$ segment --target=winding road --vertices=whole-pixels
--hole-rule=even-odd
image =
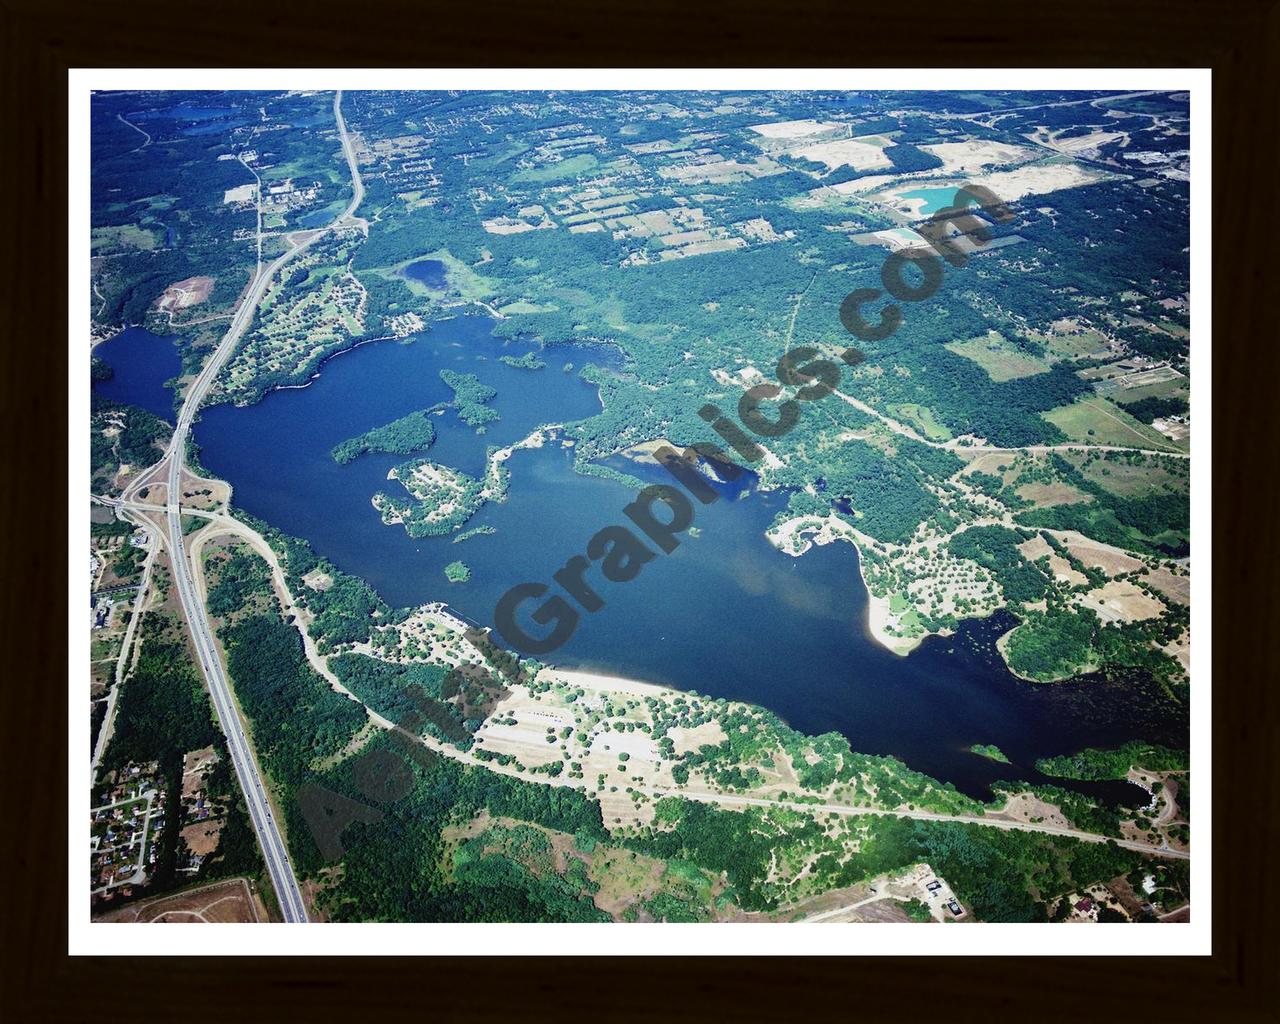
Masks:
[[[335,93],[333,112],[353,183],[353,198],[345,211],[325,228],[288,234],[289,249],[264,268],[259,260],[257,271],[222,340],[187,391],[171,441],[162,460],[137,477],[120,500],[94,499],[117,508],[138,523],[146,513],[164,513],[177,591],[252,822],[286,922],[307,923],[307,911],[278,822],[274,817],[261,771],[238,714],[229,680],[225,674],[182,531],[181,489],[188,438],[195,418],[217,377],[250,325],[273,277],[328,232],[351,226],[367,231],[367,221],[354,215],[365,196],[354,145],[341,111],[342,91]],[[829,804],[794,803],[718,793],[640,787],[650,796],[674,795],[724,805],[786,807],[810,813],[865,814],[972,823],[1004,829],[1046,833],[1095,843],[1114,842],[1121,847],[1159,856],[1186,859],[1189,854],[1067,828],[995,818]],[[188,513],[216,521],[222,530],[242,535],[270,562],[284,608],[296,608],[275,555],[258,532],[228,515],[189,508]],[[445,757],[513,776],[516,772],[425,736],[414,736],[415,740]],[[293,618],[302,635],[308,660],[334,688],[355,699],[339,682],[315,648],[301,614]],[[934,447],[952,447],[921,438],[907,427],[839,391],[838,397],[886,422],[892,429]],[[165,505],[143,503],[136,495],[143,486],[158,484],[162,472],[167,482]],[[1144,449],[1109,449],[1105,446],[1042,446],[1044,451],[1080,448],[1129,451]],[[396,726],[365,705],[373,722],[385,730]],[[567,780],[547,779],[545,785],[570,785]],[[969,450],[1005,451],[1010,449],[978,448]]]
[[[348,226],[368,227],[353,214],[365,196],[353,145],[341,112],[342,91],[335,93],[334,116],[352,177],[353,195],[348,208],[326,228],[287,236],[291,248],[263,269],[259,259],[255,276],[220,343],[187,390],[167,452],[156,466],[139,476],[121,504],[136,510],[142,507],[128,499],[146,483],[155,483],[160,468],[167,470],[166,515],[168,530],[168,544],[176,587],[216,712],[266,865],[270,874],[285,922],[307,923],[307,911],[278,822],[273,815],[261,771],[236,709],[230,685],[225,673],[185,545],[182,528],[181,483],[191,425],[215,380],[253,320],[258,307],[276,274],[329,231]]]

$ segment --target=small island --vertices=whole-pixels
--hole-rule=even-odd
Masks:
[[[430,449],[435,440],[435,428],[428,418],[430,410],[420,410],[342,442],[331,450],[331,456],[340,465],[345,465],[367,452],[382,452],[405,455]]]
[[[445,566],[443,572],[450,583],[466,583],[471,577],[471,571],[469,567],[459,559]]]
[[[386,525],[403,524],[410,537],[444,536],[460,529],[488,498],[498,496],[493,490],[487,492],[482,482],[458,470],[419,458],[395,467],[388,473],[388,479],[400,482],[410,497],[393,496],[381,491],[374,494],[372,501]]]
[[[498,412],[486,404],[496,396],[496,390],[484,384],[473,374],[444,369],[439,371],[439,376],[454,393],[455,397],[451,404],[464,424],[478,428],[499,418]]]
[[[543,369],[547,364],[535,356],[532,351],[520,357],[516,357],[508,355],[499,356],[499,361],[510,367],[531,370]]]
[[[969,748],[970,752],[997,762],[1004,763],[1010,763],[1009,759],[995,744],[974,744]]]
[[[477,536],[494,535],[497,531],[493,526],[487,525],[483,525],[463,531],[453,538],[452,543],[459,543]]]

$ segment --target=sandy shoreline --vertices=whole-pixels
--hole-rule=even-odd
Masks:
[[[544,668],[538,675],[538,680],[558,680],[573,686],[577,686],[599,692],[613,692],[628,693],[639,696],[649,696],[684,692],[675,688],[638,680],[589,671],[552,668]]]
[[[858,564],[860,577],[868,596],[867,630],[875,641],[896,655],[905,656],[917,647],[923,639],[896,636],[888,632],[887,628],[891,615],[889,598],[875,595],[867,584],[863,567],[862,549],[856,530],[834,516],[823,517],[803,516],[785,522],[768,532],[767,539],[780,550],[795,557],[803,555],[813,544],[822,545],[843,541],[853,544],[859,551]],[[802,527],[807,535],[799,535]]]

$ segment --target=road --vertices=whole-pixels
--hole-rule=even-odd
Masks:
[[[891,900],[896,898],[887,894],[872,895],[852,904],[837,907],[833,909],[804,918],[801,923],[810,923],[819,922],[860,908],[867,905],[885,900]]]
[[[1165,846],[1159,847],[1067,827],[999,818],[992,815],[954,815],[911,809],[892,809],[840,804],[820,804],[760,798],[668,787],[655,787],[637,783],[634,788],[655,800],[670,795],[726,806],[784,807],[806,813],[833,813],[845,816],[873,815],[972,824],[1009,830],[1041,833],[1095,843],[1114,842],[1122,848],[1165,858],[1189,859],[1190,853]],[[395,728],[394,723],[368,706],[339,681],[316,648],[275,552],[257,530],[225,513],[191,509],[191,513],[209,521],[210,536],[229,533],[247,542],[270,566],[277,595],[286,614],[292,614],[295,627],[299,630],[309,664],[336,691],[362,705],[374,724],[387,731]],[[489,761],[429,736],[406,732],[401,735],[440,755],[465,764],[514,778],[524,778],[515,767]],[[164,506],[95,497],[98,502],[136,512],[163,512]],[[566,778],[538,779],[538,784],[583,789],[587,788]]]
[[[186,549],[182,532],[181,483],[187,441],[194,418],[218,375],[251,322],[273,276],[330,230],[351,225],[367,230],[367,222],[353,216],[365,195],[353,144],[341,112],[342,91],[335,94],[334,114],[353,182],[353,199],[344,213],[325,229],[288,235],[291,249],[258,273],[217,348],[188,390],[165,458],[152,470],[140,475],[120,505],[134,509],[148,508],[130,497],[146,481],[154,482],[154,470],[167,463],[166,515],[175,582],[232,760],[286,922],[306,922],[307,913],[278,823],[274,820],[258,764],[241,725]],[[999,828],[1047,833],[1092,842],[1109,842],[1108,837],[1067,828],[997,819],[835,805],[802,804],[681,790],[679,796],[722,804],[785,806],[804,811],[852,815],[871,814],[974,823]],[[414,738],[439,754],[506,774],[514,774],[426,736]],[[1115,840],[1122,847],[1161,856],[1186,859],[1190,854],[1165,848],[1157,849],[1123,840]],[[373,720],[384,729],[392,724],[367,708]],[[306,641],[311,640],[301,618],[294,618]],[[312,664],[323,661],[310,646],[307,653]],[[333,686],[337,682],[325,664],[323,674]],[[862,404],[841,393],[843,399],[857,406]],[[569,784],[560,780],[549,780],[549,784]],[[667,795],[655,789],[651,795]]]
[[[987,444],[963,444],[959,438],[943,442],[934,441],[919,434],[913,429],[872,406],[837,389],[831,393],[860,411],[881,421],[892,431],[913,441],[933,448],[964,453],[1020,453],[1043,454],[1062,451],[1132,453],[1190,460],[1190,454],[1173,448],[1157,449],[1098,444],[1070,443],[1013,447],[994,446]],[[1127,424],[1103,410],[1099,410],[1123,425]]]
[[[872,815],[911,818],[917,820],[950,822],[974,824],[1006,830],[1034,832],[1065,837],[1092,843],[1114,842],[1119,847],[1138,852],[1175,859],[1190,859],[1190,853],[1165,846],[1155,847],[1137,842],[1060,826],[996,818],[990,815],[956,815],[916,810],[905,810],[858,807],[848,805],[803,803],[714,793],[702,793],[686,790],[673,790],[666,792],[658,791],[658,795],[679,795],[689,799],[728,805],[734,804],[767,807],[782,807],[814,813],[822,812],[848,816]]]
[[[325,229],[288,236],[291,248],[263,269],[259,263],[256,276],[231,321],[226,334],[187,391],[163,464],[167,462],[167,489],[165,511],[174,581],[215,709],[266,865],[270,874],[285,922],[304,923],[309,918],[278,822],[274,818],[260,770],[236,710],[229,682],[223,668],[202,598],[196,586],[182,531],[181,484],[188,436],[197,413],[217,377],[253,320],[258,307],[276,274],[329,231],[342,226],[363,224],[352,216],[365,195],[352,142],[341,113],[342,92],[335,93],[334,115],[353,180],[353,198],[344,213]],[[139,475],[139,484],[154,475],[150,472]]]
[[[115,673],[108,696],[107,710],[97,736],[92,757],[90,787],[96,786],[98,766],[113,733],[116,706],[120,689],[130,663],[136,629],[149,595],[150,576],[159,546],[158,540],[153,537],[143,567],[142,573],[117,662]],[[148,534],[154,534],[154,528],[147,525]]]

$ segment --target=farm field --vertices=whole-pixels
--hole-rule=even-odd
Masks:
[[[1186,445],[1178,446],[1155,430],[1139,422],[1118,406],[1100,397],[1082,399],[1070,405],[1051,410],[1043,414],[1044,418],[1059,428],[1070,439],[1087,443],[1128,447],[1143,447],[1167,451],[1184,451]]]
[[[1027,353],[994,331],[985,336],[945,344],[947,349],[976,363],[984,369],[993,382],[1002,382],[1047,372],[1050,366],[1044,361]]]

